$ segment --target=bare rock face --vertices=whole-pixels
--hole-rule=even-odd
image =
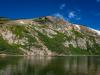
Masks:
[[[72,54],[77,55],[77,54],[88,55],[99,55],[100,53],[100,31],[87,27],[80,25],[69,23],[69,22],[64,20],[57,17],[49,16],[45,16],[47,17],[43,17],[32,19],[28,19],[12,20],[6,21],[4,24],[4,20],[2,24],[0,24],[0,54],[10,54],[19,55],[17,54],[26,55],[33,55],[37,56],[38,55],[45,56],[49,56],[60,55],[60,56],[64,55],[68,55]]]

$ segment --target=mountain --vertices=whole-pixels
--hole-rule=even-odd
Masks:
[[[50,56],[59,55],[59,56],[66,55],[99,55],[100,53],[100,31],[98,30],[93,29],[85,26],[69,23],[70,22],[63,20],[65,19],[60,19],[59,17],[49,16],[45,16],[47,17],[42,17],[31,19],[26,19],[12,20],[0,19],[0,54],[6,55],[4,54],[19,55],[36,55],[46,56],[46,55]]]

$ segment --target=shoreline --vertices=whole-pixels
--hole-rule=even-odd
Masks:
[[[100,55],[50,55],[52,56],[48,55],[16,55],[4,54],[0,54],[0,58],[2,56],[6,56],[4,57],[9,56],[34,56],[39,57],[37,56],[42,57],[47,57],[45,56],[50,57],[61,57],[74,56],[100,56]]]

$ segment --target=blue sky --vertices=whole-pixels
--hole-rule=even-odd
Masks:
[[[90,27],[100,30],[100,0],[0,0],[0,16],[3,16],[11,18],[33,18],[43,16],[53,15],[54,16],[58,16],[67,20],[73,23],[75,23],[89,26]]]

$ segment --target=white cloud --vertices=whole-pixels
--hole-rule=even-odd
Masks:
[[[67,20],[69,21],[73,19],[74,20],[81,20],[82,19],[80,15],[80,10],[78,11],[70,11],[66,13],[69,13],[65,15],[64,13],[58,12],[51,15],[58,17],[62,19]]]
[[[68,13],[68,19],[70,19],[81,20],[81,17],[75,12],[77,11],[72,11]]]
[[[100,2],[100,0],[95,0],[98,2]]]
[[[57,13],[53,15],[56,16],[62,19],[64,19],[64,16],[61,14],[60,13]]]
[[[70,13],[69,11],[68,18],[72,19],[70,18],[75,18],[75,16],[76,16],[74,11],[71,11]]]
[[[65,8],[63,7],[66,7],[66,4],[62,4],[60,7],[61,10]]]

